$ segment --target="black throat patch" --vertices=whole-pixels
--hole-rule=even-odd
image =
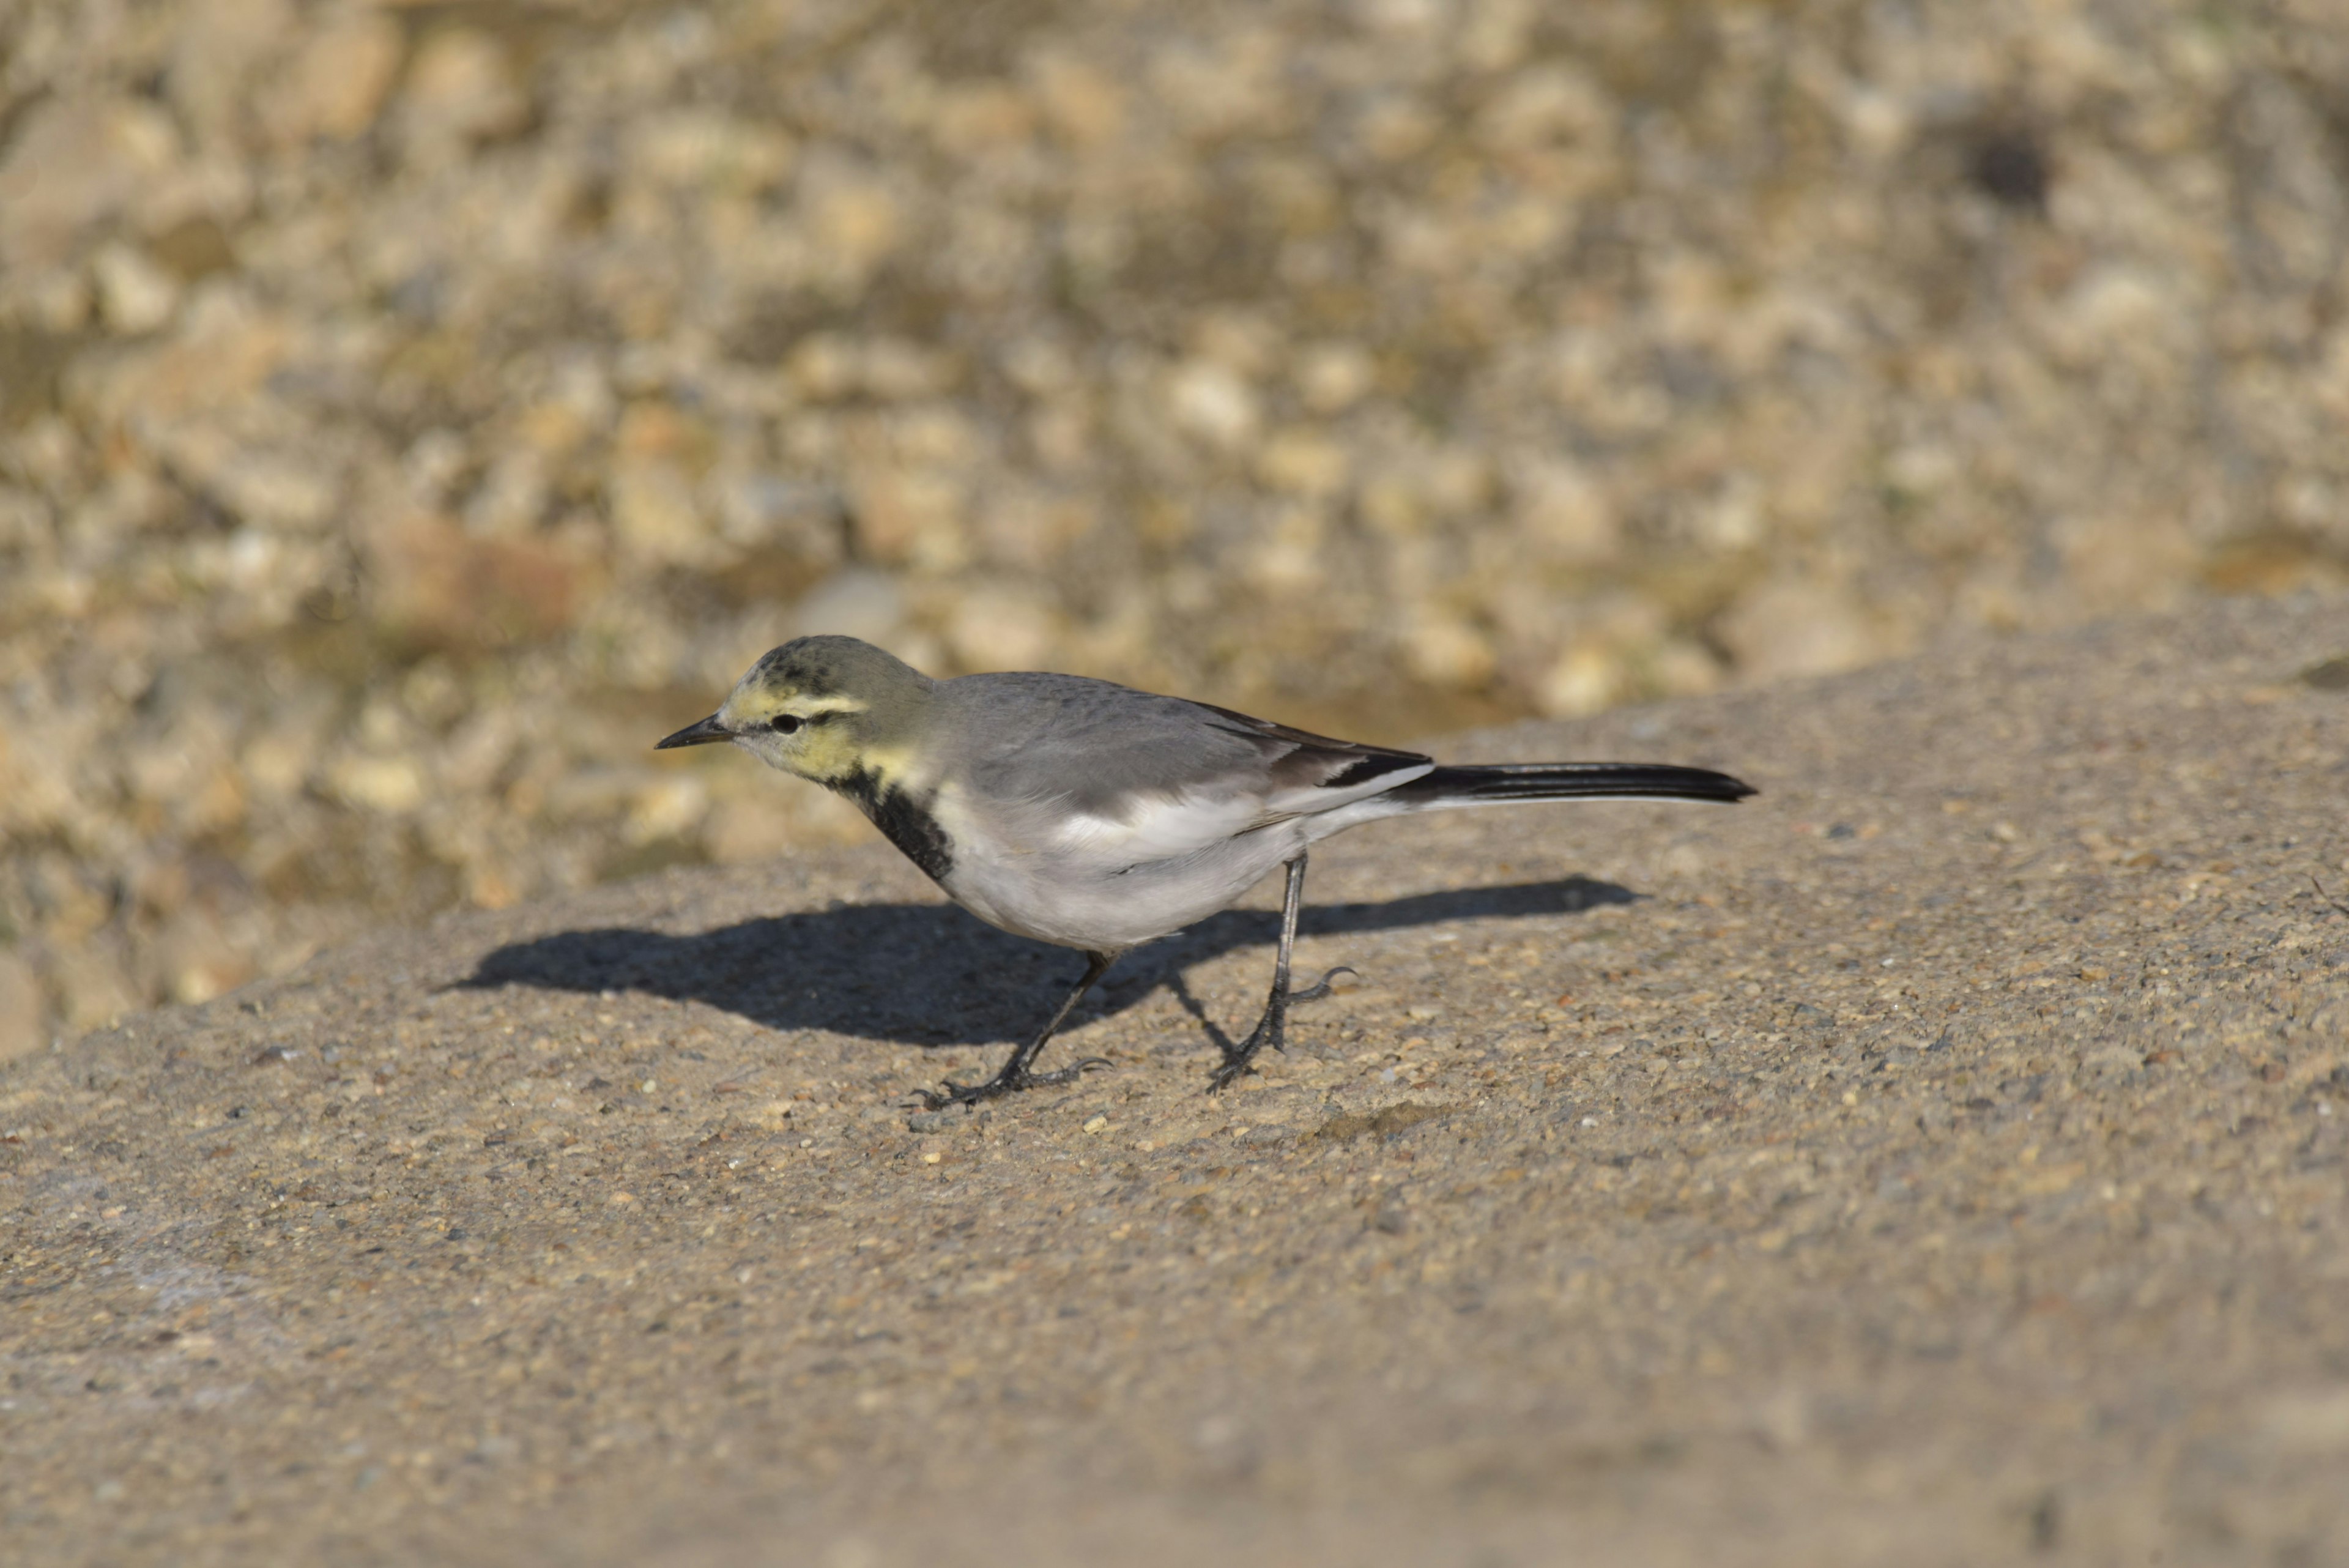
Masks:
[[[893,844],[931,879],[941,882],[952,869],[953,858],[950,843],[925,802],[901,787],[885,785],[876,774],[860,767],[832,784],[835,791],[856,804]]]

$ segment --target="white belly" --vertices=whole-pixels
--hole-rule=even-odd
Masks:
[[[999,846],[968,846],[941,886],[971,912],[1001,929],[1046,941],[1091,951],[1120,950],[1169,934],[1231,905],[1307,844],[1302,823],[1278,824],[1175,858],[1120,865],[1114,859],[1079,853],[1003,853]]]

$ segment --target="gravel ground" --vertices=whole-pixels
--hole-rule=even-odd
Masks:
[[[936,670],[1054,666],[1182,691],[1375,741],[1860,665],[1961,628],[2047,628],[2197,597],[2349,582],[2349,13],[2335,0],[1815,0],[1773,5],[1623,0],[1197,0],[1181,5],[765,0],[657,6],[606,1],[14,0],[0,8],[0,1058],[160,1001],[200,1002],[379,922],[527,899],[681,862],[747,863],[863,832],[818,796],[781,807],[741,771],[653,761],[638,746],[793,629],[856,630]]]
[[[2342,1563],[2349,1551],[2349,605],[2333,597],[1941,648],[1875,671],[1483,733],[1446,749],[1465,759],[1630,753],[1733,767],[1764,792],[1736,810],[1626,805],[1464,815],[1359,833],[1318,855],[1301,961],[1359,966],[1363,980],[1300,1015],[1293,1051],[1220,1100],[1201,1094],[1213,1033],[1250,1019],[1269,964],[1268,901],[1136,955],[1057,1049],[1112,1061],[1073,1090],[934,1118],[896,1108],[908,1085],[976,1071],[1036,1020],[1074,960],[980,927],[885,850],[822,851],[757,867],[694,868],[371,940],[198,1008],[165,1010],[0,1070],[0,1525],[22,1562],[825,1563],[1616,1560],[1646,1563]]]

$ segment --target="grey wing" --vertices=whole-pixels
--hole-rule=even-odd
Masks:
[[[1209,725],[1253,742],[1262,759],[1270,790],[1267,804],[1274,810],[1267,821],[1323,812],[1395,787],[1433,770],[1433,759],[1423,754],[1334,739],[1207,704],[1185,701],[1184,705],[1209,717]]]
[[[956,696],[959,728],[968,738],[970,806],[993,817],[1033,848],[1138,861],[1176,857],[1280,821],[1337,809],[1421,777],[1434,766],[1426,755],[1335,740],[1208,705],[1068,676],[981,676],[964,679],[982,685]]]

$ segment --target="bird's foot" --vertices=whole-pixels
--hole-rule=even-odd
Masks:
[[[1270,1044],[1277,1049],[1283,1049],[1277,1033],[1268,1043],[1260,1040],[1253,1033],[1246,1043],[1226,1051],[1222,1063],[1212,1074],[1206,1092],[1211,1096],[1218,1094],[1238,1079],[1254,1072],[1253,1059],[1263,1044]]]
[[[1340,965],[1325,971],[1312,986],[1302,991],[1290,991],[1285,1000],[1289,1003],[1319,1000],[1332,993],[1331,982],[1337,975],[1345,974],[1360,978],[1359,971],[1349,966]]]
[[[1331,981],[1340,973],[1360,976],[1350,966],[1338,966],[1325,972],[1313,985],[1301,991],[1286,992],[1273,1002],[1250,1035],[1237,1045],[1226,1048],[1223,1061],[1211,1075],[1208,1094],[1219,1093],[1239,1078],[1254,1072],[1253,1059],[1266,1047],[1285,1053],[1285,1015],[1288,1006],[1297,1002],[1321,999],[1331,993]]]
[[[1007,1071],[983,1083],[968,1085],[945,1082],[942,1092],[922,1089],[911,1090],[912,1097],[919,1100],[923,1110],[935,1112],[954,1105],[975,1106],[982,1102],[1021,1091],[1077,1082],[1087,1070],[1112,1065],[1106,1058],[1085,1058],[1066,1068],[1049,1073],[1016,1072]]]
[[[1216,1095],[1239,1078],[1254,1072],[1253,1060],[1265,1046],[1285,1053],[1285,997],[1268,1010],[1249,1036],[1237,1045],[1226,1047],[1221,1064],[1211,1075],[1207,1094]]]

